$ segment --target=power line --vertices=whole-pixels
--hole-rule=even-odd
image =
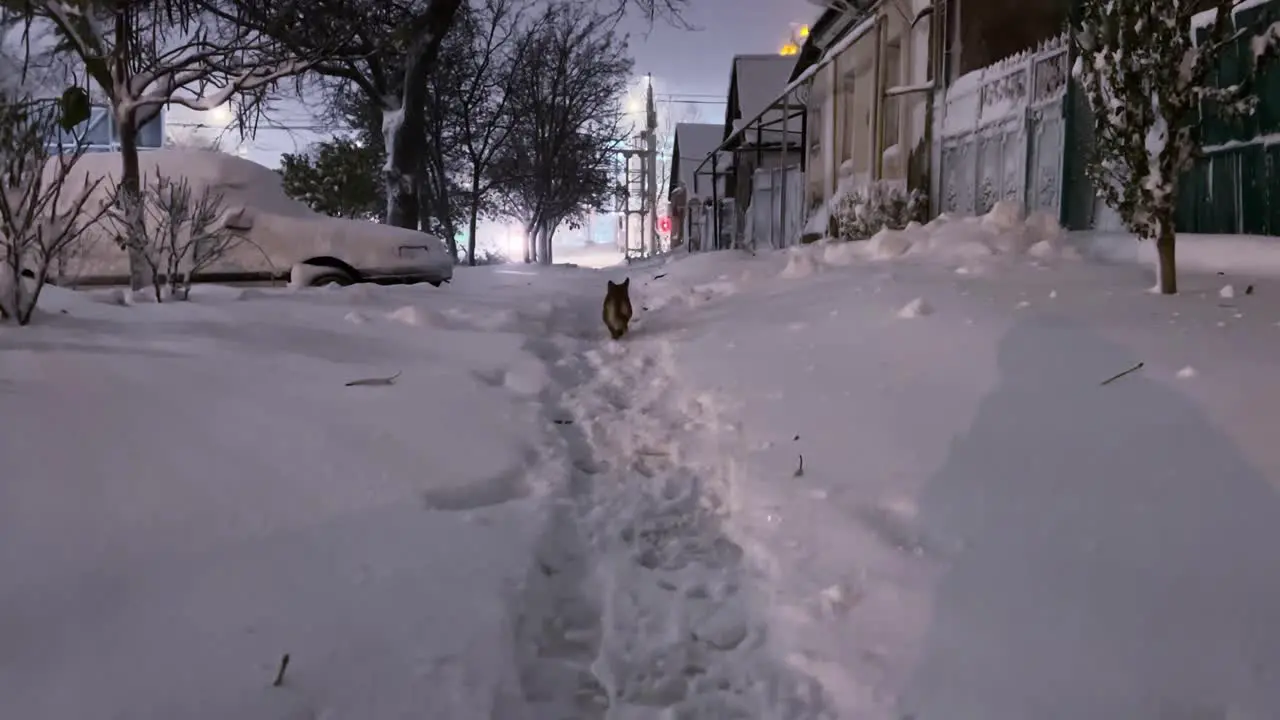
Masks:
[[[701,104],[710,105],[723,106],[727,105],[727,101],[693,100],[686,100],[667,98],[661,98],[661,101],[673,104],[680,104],[697,105]]]

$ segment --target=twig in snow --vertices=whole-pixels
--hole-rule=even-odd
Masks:
[[[667,273],[661,273],[656,275],[655,275],[652,279],[656,280],[661,278],[666,277]]]
[[[573,420],[569,419],[553,419],[552,423],[559,425],[566,425],[573,424]]]
[[[799,463],[798,467],[794,473],[794,477],[799,477],[803,476],[804,472],[804,464],[803,455],[799,453]]]
[[[1100,384],[1104,386],[1144,367],[1144,362],[1137,362],[1134,366],[1115,375],[1105,380]]]
[[[283,685],[285,673],[290,661],[290,655],[286,652],[281,658],[277,673],[273,682],[273,687],[279,687]]]
[[[388,377],[359,379],[345,383],[345,387],[362,386],[389,386],[394,384],[396,379],[402,374],[399,371],[393,375]]]

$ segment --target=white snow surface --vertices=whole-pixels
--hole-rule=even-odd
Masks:
[[[983,219],[942,219],[859,245],[827,242],[752,256],[731,250],[606,268],[461,268],[449,289],[360,286],[299,291],[197,287],[192,303],[122,303],[110,294],[47,290],[32,328],[0,327],[0,638],[0,696],[10,717],[276,718],[943,719],[1273,717],[1280,706],[1280,451],[1274,441],[1280,386],[1274,382],[1280,276],[1187,272],[1180,297],[1151,296],[1149,267],[1084,261],[1052,223],[999,209]],[[599,316],[605,281],[629,277],[636,317],[626,338],[608,341]],[[1225,281],[1256,288],[1224,305],[1217,292]],[[270,687],[283,653],[291,655],[283,686]],[[346,382],[395,376],[393,383],[345,387]]]

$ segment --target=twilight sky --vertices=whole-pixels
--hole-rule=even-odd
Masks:
[[[736,54],[777,52],[790,35],[792,25],[811,23],[821,9],[805,0],[690,0],[685,20],[699,30],[687,31],[660,24],[645,35],[645,22],[628,18],[625,26],[632,32],[631,46],[638,74],[653,73],[658,93],[727,93],[731,57]]]

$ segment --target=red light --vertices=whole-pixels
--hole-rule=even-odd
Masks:
[[[661,234],[669,234],[671,231],[671,220],[669,216],[663,216],[658,219],[658,229]]]

